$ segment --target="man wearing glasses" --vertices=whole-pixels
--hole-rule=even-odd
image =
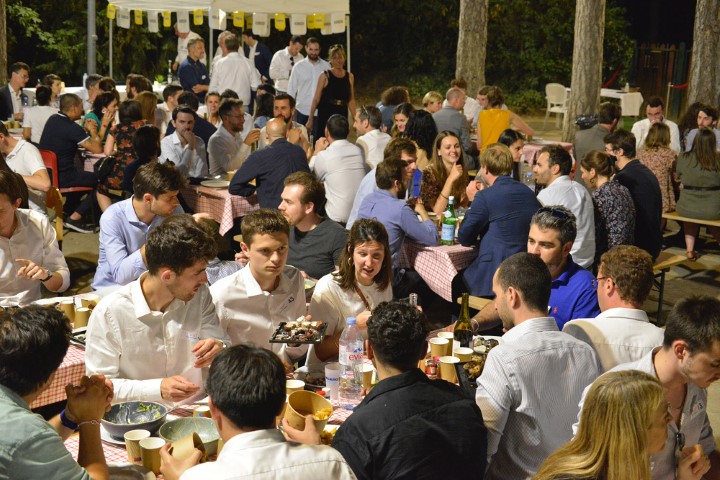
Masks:
[[[251,153],[251,146],[259,140],[260,130],[254,129],[243,139],[241,134],[243,130],[245,121],[242,101],[230,98],[222,101],[218,113],[223,122],[218,127],[216,132],[210,137],[208,146],[210,176],[220,175],[225,176],[228,171],[237,170]]]
[[[658,346],[662,344],[664,333],[662,329],[650,323],[646,312],[642,310],[642,306],[653,286],[653,263],[649,254],[636,246],[620,245],[602,255],[595,284],[597,290],[598,302],[602,313],[594,318],[572,320],[563,326],[563,331],[591,345],[598,355],[604,372],[620,364],[638,360]]]
[[[20,62],[14,62],[10,68],[10,79],[8,83],[5,87],[0,88],[0,120],[5,120],[9,119],[19,121],[23,121],[23,105],[27,103],[27,96],[22,91],[29,79],[29,67],[26,63]]]

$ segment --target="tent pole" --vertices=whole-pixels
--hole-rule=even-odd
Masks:
[[[114,29],[114,19],[109,19],[109,77],[113,79],[113,47],[114,37],[113,33]]]
[[[347,69],[350,73],[351,69],[351,54],[350,37],[351,39],[350,30],[350,15],[346,13],[346,32],[347,54]]]
[[[87,57],[86,74],[92,74],[96,73],[96,43],[97,39],[96,30],[96,9],[95,0],[87,0]]]

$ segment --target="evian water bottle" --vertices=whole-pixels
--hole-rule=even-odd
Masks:
[[[341,408],[352,409],[361,402],[362,378],[361,368],[363,361],[363,354],[364,340],[356,324],[356,319],[353,317],[347,317],[347,324],[340,338],[339,345],[339,362],[341,366],[339,396],[339,403]]]

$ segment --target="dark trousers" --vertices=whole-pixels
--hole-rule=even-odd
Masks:
[[[83,216],[90,214],[96,203],[96,198],[95,191],[98,183],[97,178],[94,173],[81,170],[69,170],[71,171],[59,172],[59,183],[61,188],[78,187],[90,187],[94,190],[90,192],[67,193],[63,195],[67,198],[64,208],[65,213],[71,214],[75,212]]]

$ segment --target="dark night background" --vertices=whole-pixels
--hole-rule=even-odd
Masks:
[[[639,43],[653,43],[678,44],[683,41],[689,46],[692,42],[696,0],[619,0],[615,2],[627,10],[630,22],[633,26],[633,31],[629,34]]]

